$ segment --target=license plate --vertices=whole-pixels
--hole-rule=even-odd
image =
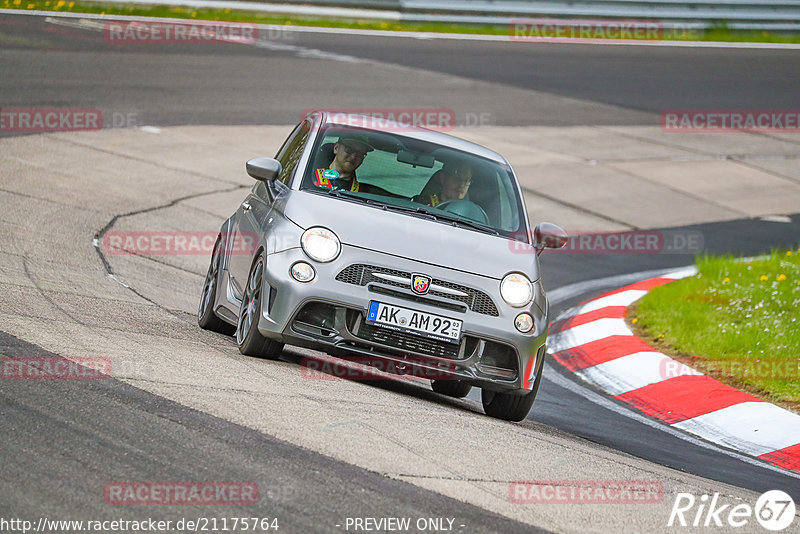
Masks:
[[[367,316],[367,323],[377,325],[396,330],[415,334],[432,339],[436,339],[455,343],[459,341],[463,321],[411,309],[391,305],[371,300]]]

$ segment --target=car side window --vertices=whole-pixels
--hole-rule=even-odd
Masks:
[[[282,170],[278,176],[277,180],[288,186],[300,159],[311,131],[311,121],[304,121],[296,127],[279,151],[276,158],[281,164]]]

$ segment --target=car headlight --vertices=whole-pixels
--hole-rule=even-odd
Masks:
[[[500,287],[500,292],[503,299],[512,307],[521,307],[527,305],[531,300],[533,296],[533,287],[531,282],[524,274],[518,273],[510,273],[503,278]]]
[[[332,261],[337,258],[341,250],[341,245],[339,240],[335,233],[328,229],[323,227],[312,227],[305,231],[301,237],[301,245],[304,252],[312,259],[319,262],[324,263]]]
[[[293,264],[290,270],[290,273],[293,278],[299,282],[304,283],[312,281],[316,275],[315,271],[311,265],[303,261],[300,261]]]
[[[532,316],[528,312],[524,312],[515,317],[515,326],[517,330],[523,333],[528,333],[533,329],[534,325],[534,321]]]

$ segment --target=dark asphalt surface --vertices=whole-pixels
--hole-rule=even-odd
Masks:
[[[255,45],[106,43],[102,21],[80,22],[74,19],[45,20],[41,17],[0,15],[0,107],[86,107],[103,109],[107,124],[114,115],[134,114],[139,125],[218,124],[296,124],[303,110],[313,107],[442,107],[454,110],[460,125],[481,114],[497,125],[657,125],[660,112],[673,109],[791,109],[797,106],[800,83],[800,53],[795,50],[765,50],[583,45],[407,39],[290,32],[263,31]],[[456,86],[451,78],[435,78],[434,72],[458,76],[465,82]],[[319,52],[348,56],[337,61]],[[350,58],[367,59],[373,63],[350,63]],[[419,68],[433,75],[419,79]],[[414,67],[414,72],[385,64]],[[581,103],[565,101],[566,97],[586,100]]]
[[[181,519],[249,517],[278,519],[278,532],[303,533],[343,532],[347,517],[453,518],[453,532],[519,533],[546,532],[403,482],[361,469],[194,410],[113,379],[77,381],[1,380],[0,385],[0,419],[3,436],[0,440],[0,519],[19,518],[37,523],[41,516],[54,520],[172,520],[174,525]],[[112,481],[185,481],[189,480],[256,483],[260,492],[255,504],[164,505],[130,506],[107,504],[103,488]],[[0,331],[0,354],[23,357],[57,355]]]
[[[302,38],[307,46],[398,64],[558,95],[622,107],[626,109],[659,114],[664,110],[701,108],[772,109],[797,107],[800,82],[800,54],[795,50],[736,50],[705,48],[638,47],[579,44],[573,45],[520,42],[429,41],[390,39],[377,40],[367,37],[336,38],[313,34]],[[520,124],[564,124],[565,118],[528,116],[527,110],[521,110]],[[611,124],[641,124],[623,113]],[[602,118],[583,116],[586,123]]]
[[[386,95],[392,95],[392,106],[474,108],[469,91],[454,93],[447,86],[404,85],[397,95],[391,88],[410,71],[382,69],[374,65],[315,59],[297,60],[313,48],[494,83],[493,107],[483,107],[497,124],[656,124],[661,110],[679,108],[744,108],[775,109],[796,107],[800,75],[800,55],[797,51],[628,47],[410,40],[306,34],[271,41],[266,48],[235,45],[171,46],[112,46],[105,42],[100,31],[46,23],[42,18],[0,15],[0,107],[90,107],[121,114],[134,112],[140,125],[295,123],[302,109],[318,106],[356,107],[386,105]],[[1,383],[2,413],[0,516],[40,516],[42,510],[65,519],[73,509],[85,510],[85,517],[103,517],[110,512],[102,499],[102,484],[111,479],[157,479],[256,480],[261,488],[292,488],[247,510],[248,514],[291,518],[298,532],[334,528],[336,518],[374,515],[374,509],[398,515],[448,515],[481,532],[531,531],[523,526],[435,494],[340,463],[175,404],[112,380],[90,383]],[[596,405],[546,380],[530,418],[619,450],[675,468],[758,491],[780,487],[800,500],[800,481],[689,444]],[[601,256],[546,254],[542,259],[547,289],[608,276],[691,264],[692,257],[675,255]],[[707,251],[754,255],[780,245],[796,245],[800,234],[800,216],[789,223],[737,221],[691,227],[704,233]],[[540,91],[526,106],[505,100],[504,88]],[[3,354],[40,349],[0,333]],[[588,100],[588,104],[566,114],[556,103],[566,96]],[[602,291],[600,287],[556,305],[557,313]],[[186,511],[167,508],[151,513],[168,518],[186,516]],[[231,515],[228,511],[205,507],[195,515]],[[113,510],[122,517],[141,517],[140,510]],[[330,525],[319,520],[330,516]]]

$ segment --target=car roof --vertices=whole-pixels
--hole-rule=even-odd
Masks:
[[[509,165],[505,157],[500,154],[481,145],[440,132],[420,127],[411,127],[398,129],[370,127],[366,124],[374,123],[381,119],[364,114],[344,112],[340,114],[319,111],[321,126],[334,125],[353,127],[369,132],[388,133],[429,142],[453,149],[469,153],[504,164]],[[343,114],[347,116],[347,121],[337,120],[335,115]]]

